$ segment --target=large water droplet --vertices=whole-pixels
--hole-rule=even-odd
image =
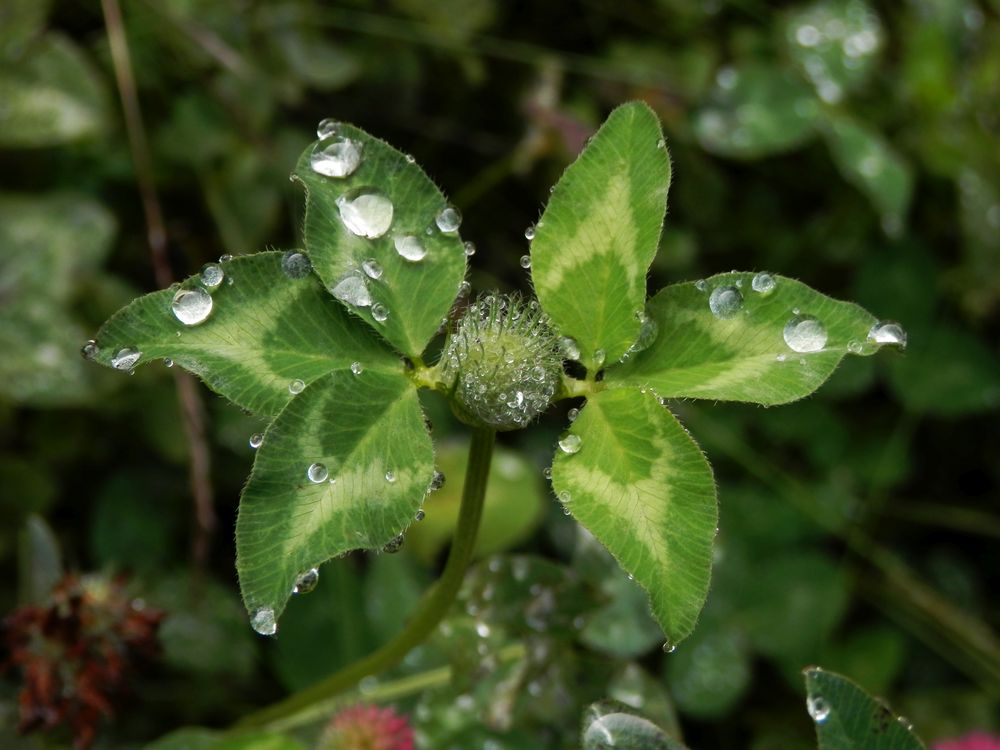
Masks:
[[[317,568],[313,567],[299,575],[296,580],[292,590],[292,594],[304,594],[309,593],[315,589],[318,584],[319,578],[319,572]]]
[[[362,268],[365,274],[370,278],[376,280],[380,279],[383,274],[383,268],[375,259],[369,258],[362,263]]]
[[[293,279],[299,279],[304,278],[309,275],[312,269],[311,263],[309,259],[304,253],[296,251],[287,251],[282,258],[282,270],[287,277]]]
[[[435,222],[440,231],[447,233],[455,233],[459,228],[462,221],[462,216],[460,211],[455,207],[451,205],[447,205],[435,216]]]
[[[389,312],[387,308],[380,303],[374,303],[371,307],[371,313],[374,320],[379,323],[385,323],[389,316]]]
[[[216,289],[221,284],[224,279],[225,275],[224,271],[221,266],[215,263],[210,263],[203,266],[200,276],[201,282],[207,289],[212,290]]]
[[[394,238],[394,246],[398,254],[405,259],[411,262],[418,262],[424,259],[427,254],[427,250],[418,237],[411,235],[402,235]]]
[[[321,142],[315,149],[310,158],[310,165],[314,172],[328,177],[343,178],[352,174],[360,166],[362,147],[360,143],[347,138],[334,136],[328,141]]]
[[[355,272],[345,277],[330,290],[333,296],[346,303],[359,307],[366,307],[371,305],[372,299],[365,278]]]
[[[582,444],[582,440],[579,435],[573,434],[569,434],[560,439],[558,443],[560,450],[567,454],[574,454],[580,451]]]
[[[307,477],[309,481],[315,484],[319,484],[325,482],[329,476],[328,468],[322,463],[317,462],[310,465],[307,470]]]
[[[722,286],[714,289],[710,295],[709,300],[709,307],[714,316],[721,319],[726,319],[731,318],[737,314],[742,307],[743,303],[743,297],[739,290],[734,286]]]
[[[827,332],[824,325],[814,317],[806,315],[796,314],[786,324],[783,330],[783,339],[794,352],[805,353],[820,351],[825,347],[827,340]]]
[[[250,621],[251,626],[258,634],[268,636],[274,635],[277,631],[277,627],[274,610],[268,607],[261,607],[253,611]]]
[[[194,326],[202,323],[207,320],[212,311],[213,305],[213,297],[203,289],[199,288],[193,289],[181,289],[174,295],[171,308],[176,318],[185,325]]]
[[[112,367],[119,370],[127,371],[132,369],[138,362],[143,354],[140,351],[127,347],[119,350],[111,359]]]
[[[753,291],[766,295],[773,291],[776,285],[776,280],[772,275],[765,272],[756,273],[752,279],[751,284]]]
[[[576,340],[570,337],[560,337],[560,348],[563,355],[566,359],[575,360],[579,360],[581,354]]]
[[[288,387],[289,393],[293,395],[297,395],[303,391],[305,387],[304,381],[300,379],[295,379],[290,382]]]
[[[821,724],[827,720],[831,712],[831,708],[828,702],[822,696],[810,696],[807,700],[807,711],[814,721]]]
[[[892,321],[880,321],[873,326],[870,330],[867,337],[869,341],[879,344],[895,345],[901,348],[905,348],[907,343],[907,336],[906,332],[900,324]]]
[[[394,210],[391,200],[380,192],[370,189],[364,189],[341,197],[336,200],[341,219],[349,231],[358,236],[372,239],[380,237],[386,233],[391,226]]]

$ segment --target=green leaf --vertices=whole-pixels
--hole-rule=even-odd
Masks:
[[[57,34],[50,33],[37,40],[18,61],[0,67],[0,125],[0,147],[35,147],[59,144],[97,135],[106,130],[108,118],[107,92],[98,72],[84,53],[69,39]]]
[[[685,750],[684,746],[672,738],[661,728],[647,719],[635,713],[628,707],[613,701],[601,701],[590,706],[584,714],[581,733],[581,750],[609,750],[613,747],[617,750]]]
[[[271,732],[251,732],[235,735],[202,728],[182,728],[146,745],[144,750],[304,750],[304,745],[295,739]]]
[[[823,132],[835,163],[844,178],[854,185],[868,197],[881,217],[883,228],[891,235],[896,235],[901,231],[913,191],[913,171],[909,163],[893,149],[882,135],[863,124],[844,117],[833,117],[824,124]]]
[[[714,276],[704,282],[675,284],[662,289],[648,304],[647,313],[659,328],[653,345],[607,371],[606,382],[609,388],[648,387],[664,398],[686,397],[753,402],[768,405],[787,403],[811,394],[826,380],[849,350],[867,357],[883,346],[866,340],[877,320],[857,305],[834,300],[793,279],[771,275],[774,285],[770,292],[754,292],[754,273],[727,273]],[[803,317],[816,319],[827,335],[821,350],[800,351],[819,344],[819,338],[802,335],[819,331]],[[714,303],[727,317],[718,317],[709,306]]]
[[[307,384],[335,370],[346,370],[357,360],[367,369],[388,371],[401,367],[394,356],[328,296],[320,283],[311,273],[296,279],[283,272],[283,255],[276,251],[235,258],[220,264],[226,277],[212,294],[212,312],[204,323],[188,327],[171,312],[176,288],[146,294],[116,313],[98,332],[95,360],[108,367],[123,348],[140,352],[139,366],[157,358],[171,358],[175,363],[199,376],[215,391],[242,407],[264,415],[274,415],[293,397],[288,388],[294,379]],[[192,276],[180,286],[184,289],[200,288],[201,276]]]
[[[671,169],[658,118],[646,104],[637,101],[617,108],[554,187],[551,199],[538,223],[531,247],[531,276],[539,301],[563,334],[577,340],[583,362],[589,369],[599,369],[605,358],[612,362],[624,353],[640,333],[638,317],[645,299],[646,273],[656,253],[666,208]]]
[[[649,593],[653,611],[671,646],[690,634],[707,595],[717,519],[716,494],[712,470],[696,443],[667,409],[661,406],[654,395],[632,389],[602,391],[590,398],[569,432],[581,440],[578,453],[558,452],[553,464],[553,484],[559,497],[575,518],[609,549],[622,567]]]
[[[665,657],[666,680],[679,710],[688,715],[704,720],[722,717],[741,699],[752,681],[751,655],[744,640],[737,631],[718,624],[708,628],[702,623],[683,648]]]
[[[812,138],[819,111],[819,103],[805,84],[779,68],[756,64],[723,68],[717,73],[716,85],[703,108],[695,114],[694,131],[699,141],[707,151],[724,157],[742,159],[756,159],[794,149]]]
[[[236,531],[238,571],[245,604],[251,613],[270,608],[275,618],[282,612],[299,575],[335,556],[358,548],[377,548],[391,541],[411,522],[423,499],[433,475],[433,447],[425,426],[414,386],[404,375],[366,371],[357,376],[337,370],[314,383],[288,404],[266,431],[249,480],[243,492]],[[322,464],[323,472],[310,472],[314,464]]]
[[[368,304],[344,304],[375,329],[404,354],[418,357],[440,326],[458,292],[466,270],[465,252],[457,231],[442,232],[435,219],[447,204],[444,196],[422,170],[404,154],[354,126],[338,125],[336,133],[305,148],[293,175],[306,189],[305,244],[316,271],[332,293],[349,278],[357,290],[367,290]],[[353,233],[342,219],[359,192],[379,193],[378,212],[382,220],[366,225],[373,239]],[[311,167],[313,155],[339,143],[340,147],[361,158],[354,169],[345,177],[324,176]],[[415,251],[419,246],[427,253],[421,260],[406,260],[395,247],[406,240]],[[372,215],[362,207],[356,211],[363,224]],[[382,308],[388,315],[381,323],[372,314]],[[377,264],[370,273],[366,273],[365,262],[371,260]],[[391,203],[391,223],[385,225]]]
[[[925,746],[913,732],[905,719],[895,716],[887,706],[868,695],[854,683],[839,675],[814,667],[804,670],[807,695],[807,708],[815,723],[819,750],[923,750]]]
[[[45,601],[64,572],[60,545],[52,529],[40,515],[32,513],[27,518],[18,539],[18,602],[24,604],[38,604]]]

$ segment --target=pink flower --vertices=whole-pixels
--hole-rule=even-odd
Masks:
[[[1000,750],[1000,739],[984,732],[973,732],[959,738],[939,741],[932,746],[932,750]]]
[[[397,714],[393,708],[362,704],[357,704],[341,711],[332,718],[322,736],[319,743],[320,750],[414,750],[414,740],[413,733],[405,716]]]

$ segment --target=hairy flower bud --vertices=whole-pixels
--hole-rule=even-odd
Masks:
[[[489,295],[478,300],[468,308],[447,341],[442,358],[442,375],[452,389],[454,410],[459,418],[472,425],[489,427],[501,431],[523,428],[548,406],[560,382],[561,363],[556,336],[547,318],[534,300],[526,302],[518,296],[501,296]]]

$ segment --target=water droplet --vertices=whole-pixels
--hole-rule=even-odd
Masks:
[[[669,641],[664,641],[662,648],[663,653],[674,653],[677,648],[676,644]]]
[[[582,440],[579,435],[573,434],[569,434],[560,439],[558,443],[560,450],[567,454],[575,454],[582,448]]]
[[[317,145],[310,157],[310,166],[314,172],[328,177],[343,178],[352,174],[359,166],[361,162],[362,145],[358,142],[344,137],[332,136],[329,141],[323,141]]]
[[[95,340],[88,340],[81,349],[81,354],[85,359],[90,360],[94,359],[98,353],[98,347]]]
[[[420,509],[416,512],[415,517],[415,521],[419,522],[423,520],[424,520],[425,516],[426,515],[424,509]]]
[[[348,230],[354,235],[370,239],[381,237],[390,229],[395,209],[390,199],[382,193],[373,189],[365,188],[340,197],[336,201],[341,219]]]
[[[225,253],[221,255],[218,259],[219,263],[226,263],[233,260],[233,254],[229,253]]]
[[[364,369],[363,365],[358,361],[354,361],[350,366],[351,371],[355,376],[359,376],[363,373]]]
[[[396,473],[392,470],[387,470],[385,473],[385,480],[390,483],[396,483]]]
[[[429,486],[429,491],[436,491],[445,485],[446,478],[443,472],[435,471],[433,474],[431,482]]]
[[[570,337],[560,337],[560,348],[564,357],[571,360],[579,360],[581,354],[576,340]]]
[[[167,368],[171,368],[174,366],[174,362],[171,358],[167,357],[169,358],[164,358],[164,366]]]
[[[743,297],[739,290],[733,286],[722,286],[714,289],[709,298],[709,306],[711,311],[716,318],[723,319],[731,318],[737,314],[743,305]]]
[[[365,274],[370,278],[374,280],[377,280],[381,278],[383,274],[383,268],[375,259],[369,258],[362,263],[362,268]]]
[[[807,700],[807,709],[809,714],[816,723],[824,723],[829,717],[831,710],[830,706],[826,700],[819,696],[810,696]]]
[[[491,630],[489,625],[482,621],[478,621],[475,626],[475,629],[478,636],[482,638],[486,638],[490,636]]]
[[[389,312],[387,308],[380,303],[374,303],[371,307],[371,313],[374,320],[379,323],[384,323],[389,316]]]
[[[602,349],[595,349],[593,356],[594,365],[595,369],[600,369],[603,365],[605,361],[606,357],[605,351]]]
[[[658,149],[662,149],[666,147],[666,140],[662,138],[661,138],[657,140],[656,146]]]
[[[529,225],[524,232],[524,238],[530,241],[534,238],[536,233],[536,229],[535,225]]]
[[[551,480],[552,475],[552,471],[551,467],[545,467],[543,470],[543,477],[547,480]]]
[[[848,342],[847,349],[849,353],[856,354],[860,354],[863,348],[861,342],[857,340],[852,340]]]
[[[563,490],[558,493],[557,497],[560,502],[565,505],[569,504],[572,500],[571,493],[567,490]],[[565,510],[566,515],[570,514],[567,507]]]
[[[787,357],[784,353],[776,355],[775,360],[778,362],[785,362],[787,358]]]
[[[305,387],[305,383],[300,379],[295,379],[290,382],[288,387],[289,393],[293,395],[297,395],[303,391]]]
[[[579,408],[572,408],[567,412],[567,416],[570,423],[576,420],[580,412]]]
[[[812,316],[797,314],[787,322],[783,330],[783,339],[794,352],[805,353],[820,351],[825,347],[827,340],[827,331],[821,322]]]
[[[255,433],[250,436],[249,443],[250,448],[255,449],[259,448],[262,444],[264,439],[263,434],[259,433]]]
[[[318,123],[316,132],[319,139],[324,139],[336,134],[340,124],[335,118],[324,118]]]
[[[224,271],[220,265],[214,263],[210,263],[203,266],[200,276],[201,282],[207,289],[212,290],[217,289],[224,279],[225,275]]]
[[[406,162],[406,163],[411,164],[415,163],[415,157],[411,154],[408,153],[403,156]]]
[[[867,337],[869,341],[879,344],[895,345],[902,349],[906,347],[907,341],[907,336],[906,332],[900,324],[892,321],[880,321],[873,326],[870,330]]]
[[[400,551],[405,541],[404,536],[401,532],[382,547],[382,552],[389,554],[394,554]]]
[[[468,295],[471,291],[471,286],[470,282],[463,280],[459,286],[458,292],[459,296],[464,296]]]
[[[402,235],[394,238],[394,246],[398,254],[405,259],[411,262],[418,262],[424,259],[427,254],[427,250],[418,237],[411,235]]]
[[[694,285],[697,290],[702,292],[707,291],[708,285],[706,280],[702,279],[695,282]]]
[[[347,276],[342,279],[330,290],[333,296],[346,303],[359,307],[366,307],[371,305],[372,299],[364,277],[356,273]]]
[[[254,610],[251,616],[250,623],[254,631],[261,635],[269,636],[274,635],[277,631],[277,626],[273,609],[268,607],[262,607]]]
[[[287,277],[293,279],[299,279],[304,278],[310,274],[312,269],[311,263],[309,259],[304,253],[296,251],[287,251],[282,258],[282,270]]]
[[[774,289],[776,285],[776,280],[772,275],[765,272],[759,272],[753,277],[751,283],[751,287],[754,291],[764,295],[771,293]]]
[[[521,256],[520,261],[520,266],[524,269],[529,269],[531,266],[531,260],[530,255],[524,254],[526,255]]]
[[[465,256],[470,257],[474,255],[476,251],[476,247],[473,241],[466,241],[463,246]]]
[[[315,484],[323,483],[328,479],[329,475],[328,469],[324,464],[316,462],[310,465],[307,470],[307,477],[309,481]]]
[[[462,221],[462,216],[460,211],[455,207],[449,204],[442,208],[435,218],[435,222],[440,231],[447,233],[455,233],[459,228]]]
[[[913,722],[906,717],[901,715],[897,717],[898,723],[902,725],[906,730],[911,731],[913,730],[914,726]]]
[[[192,326],[200,324],[207,320],[213,308],[213,297],[203,289],[199,288],[193,289],[181,289],[174,295],[171,307],[173,313],[178,320],[186,325]]]
[[[127,347],[121,349],[112,357],[111,362],[112,367],[118,370],[129,371],[138,363],[142,355],[141,351]]]

